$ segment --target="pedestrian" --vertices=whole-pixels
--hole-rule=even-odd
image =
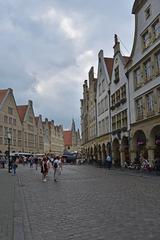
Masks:
[[[57,171],[59,167],[59,156],[57,156],[53,162],[54,178],[55,183],[57,180]]]
[[[112,159],[110,155],[108,154],[106,158],[106,164],[108,169],[110,170],[112,165]]]
[[[38,168],[38,157],[36,156],[34,160],[36,171]]]
[[[41,164],[41,168],[42,178],[43,182],[46,182],[47,181],[46,177],[48,173],[48,170],[47,159],[45,156],[42,160]]]
[[[16,175],[16,170],[18,166],[16,160],[13,160],[12,163],[12,175]]]

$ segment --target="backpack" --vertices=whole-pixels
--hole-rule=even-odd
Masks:
[[[53,164],[54,168],[55,168],[59,167],[58,166],[57,162],[54,162],[54,166]]]

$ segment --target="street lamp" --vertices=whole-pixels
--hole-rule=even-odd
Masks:
[[[7,133],[8,145],[8,171],[10,174],[10,165],[11,167],[10,160],[10,147],[11,137],[11,133],[9,132]]]

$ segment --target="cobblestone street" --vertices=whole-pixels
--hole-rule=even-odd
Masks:
[[[57,183],[53,181],[53,171],[51,170],[46,183],[42,182],[41,178],[40,169],[37,171],[28,167],[19,166],[18,173],[16,193],[17,202],[18,204],[18,198],[22,198],[21,204],[16,206],[15,219],[15,240],[23,239],[22,235],[19,239],[20,234],[25,235],[24,239],[28,240],[32,239],[37,240],[72,240],[90,240],[88,239],[96,240],[105,239],[114,240],[135,239],[139,240],[144,239],[149,239],[160,240],[160,230],[159,226],[160,218],[160,213],[159,209],[160,201],[159,177],[151,176],[144,176],[137,174],[132,174],[116,170],[112,170],[107,172],[103,169],[90,166],[81,166],[65,165],[63,171]],[[24,227],[24,233],[20,233],[20,229],[17,227],[18,223]]]

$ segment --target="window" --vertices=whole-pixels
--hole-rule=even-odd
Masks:
[[[139,67],[138,69],[134,71],[134,75],[135,87],[137,88],[141,86],[141,72]]]
[[[99,83],[99,97],[101,94],[101,83]]]
[[[116,116],[113,116],[112,119],[112,129],[113,131],[116,130]]]
[[[143,102],[142,98],[138,98],[140,99],[136,100],[136,110],[137,120],[144,118],[143,117]]]
[[[154,107],[153,96],[153,92],[152,92],[146,95],[146,97],[147,112],[149,114],[154,112]]]
[[[159,51],[156,55],[156,62],[157,72],[157,76],[160,72],[160,53]]]
[[[115,70],[115,78],[114,83],[118,83],[119,81],[119,65],[117,68],[115,68],[114,72]]]
[[[117,104],[120,100],[120,89],[116,91],[116,102]]]
[[[111,98],[112,100],[112,106],[116,105],[115,104],[115,94],[113,94]]]
[[[13,118],[9,117],[9,124],[12,124],[12,119]]]
[[[16,126],[16,119],[13,119],[13,125]]]
[[[31,116],[29,116],[29,122],[32,123],[33,123],[33,117]]]
[[[18,139],[22,139],[22,133],[19,129],[18,132]]]
[[[120,90],[121,90],[121,99],[125,99],[126,97],[126,84],[122,86]]]
[[[160,88],[158,88],[157,91],[157,98],[158,108],[158,112],[160,112]]]
[[[144,70],[145,78],[146,80],[150,80],[152,75],[152,71],[151,60],[150,59],[144,63]]]
[[[127,110],[123,110],[125,111],[122,111],[122,127],[127,127]]]
[[[151,9],[149,5],[145,11],[145,14],[146,20],[150,17],[151,13]]]
[[[105,110],[109,109],[108,108],[107,96],[106,95],[104,100],[105,102]]]
[[[120,129],[121,127],[121,113],[117,114],[117,129]]]
[[[0,126],[0,136],[3,136],[3,126]]]
[[[143,41],[143,48],[145,49],[149,47],[150,43],[150,38],[149,33],[147,30],[143,35],[142,37]]]
[[[160,35],[160,24],[159,20],[160,19],[156,20],[156,22],[152,25],[154,37],[156,40]]]
[[[103,78],[102,83],[102,92],[106,91],[105,90],[105,80]]]
[[[4,123],[8,123],[8,116],[5,115],[4,118]]]
[[[13,108],[9,107],[8,108],[8,114],[13,115]]]

